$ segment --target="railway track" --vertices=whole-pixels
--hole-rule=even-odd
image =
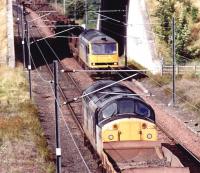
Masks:
[[[68,170],[72,170],[69,172],[78,172],[81,170],[84,172],[99,172],[99,169],[95,163],[95,161],[92,156],[84,146],[83,143],[83,134],[81,112],[81,106],[80,102],[72,103],[65,105],[63,103],[74,97],[80,96],[80,92],[74,84],[74,80],[73,82],[69,76],[65,74],[61,73],[59,75],[59,86],[60,104],[62,105],[60,109],[61,125],[62,123],[60,131],[66,132],[70,133],[70,136],[62,135],[61,133],[61,144],[62,146],[66,143],[63,138],[67,139],[68,140],[72,140],[72,144],[68,145],[67,153],[65,152],[66,146],[62,147],[62,153],[63,151],[62,158],[66,158],[67,159],[63,159],[63,163],[68,163],[68,161],[67,161],[70,157],[66,155],[70,154],[70,148],[73,148],[73,150],[77,149],[77,152],[73,151],[73,157],[80,158],[81,156],[82,160],[78,159],[76,159],[79,163],[82,162],[84,163],[85,167],[82,164],[81,169],[78,165],[77,168],[73,167],[74,171],[73,169],[68,167],[67,171]],[[49,67],[41,67],[46,71],[42,73],[48,73],[48,75],[52,77],[52,64],[49,69]]]
[[[72,76],[61,73],[59,76],[60,76],[60,80],[61,82],[59,84],[60,95],[62,95],[62,102],[66,102],[70,101],[71,98],[75,98],[81,95],[82,92],[75,80],[74,80]],[[179,145],[175,145],[175,143],[174,141],[169,138],[171,138],[170,135],[167,135],[160,130],[159,129],[160,137],[163,141],[163,143],[167,143],[165,145],[169,147],[174,153],[179,153],[179,158],[181,158],[187,167],[188,166],[189,166],[192,173],[197,173],[198,170],[199,172],[199,167],[195,166],[195,162],[197,164],[195,160],[189,157],[188,153],[181,147]],[[70,112],[70,114],[72,114],[74,120],[79,129],[81,134],[83,134],[84,133],[82,127],[83,118],[82,115],[80,107],[82,107],[81,106],[80,102],[72,102],[68,104],[67,103],[67,108]],[[60,64],[58,68],[63,69],[63,64]],[[81,146],[81,142],[77,142],[80,144]],[[51,20],[52,18],[50,17],[49,19]],[[123,77],[121,74],[120,77]],[[187,157],[185,156],[186,154],[187,156]],[[76,87],[76,92],[75,90]],[[84,152],[86,151],[81,151]]]
[[[80,95],[80,90],[76,90],[75,84],[70,78],[70,76],[62,73],[58,76],[60,77],[59,89],[60,95],[60,102],[62,106],[60,106],[60,110],[61,134],[62,156],[62,172],[100,172],[95,161],[90,153],[87,149],[83,144],[83,132],[80,125],[82,120],[80,117],[81,107],[80,103],[73,103],[65,105],[62,105],[63,102],[68,100],[68,98],[72,98]],[[43,80],[38,85],[42,88],[43,86],[50,86],[47,93],[44,91],[41,92],[41,96],[44,92],[43,100],[45,98],[49,98],[48,94],[52,93],[52,87],[50,83],[49,83],[52,78],[52,65],[49,65],[48,57],[45,55],[43,47],[41,45],[46,43],[45,50],[47,47],[49,51],[52,51],[52,55],[51,59],[55,59],[55,53],[53,49],[49,43],[45,41],[41,44],[37,43],[35,46],[37,49],[31,49],[32,65],[33,69],[35,69],[33,73],[33,77],[39,76],[39,80]],[[32,30],[30,34],[32,41],[37,41],[33,39],[41,38],[44,36],[40,32],[37,27]],[[37,57],[33,55],[37,55],[42,54],[41,58],[43,58],[42,68],[39,64],[35,63]],[[53,138],[51,137],[54,133],[54,124],[53,125],[51,121],[51,125],[50,127],[53,131],[53,132],[48,134],[48,138]],[[34,20],[27,17],[28,21]],[[55,110],[50,110],[48,111],[52,112]],[[46,80],[47,77],[50,80]],[[37,68],[40,66],[39,70]],[[52,119],[53,123],[55,121]]]
[[[162,127],[158,127],[158,133],[159,131],[158,137],[159,135],[159,141],[162,141],[163,145],[167,148],[174,153],[177,153],[175,154],[184,164],[184,165],[190,168],[191,173],[198,173],[199,171],[199,164],[185,149],[178,144],[174,140],[171,136],[162,130]],[[82,118],[81,116],[77,118]],[[80,123],[82,120],[79,121],[79,122]],[[76,118],[78,117],[73,117]],[[81,124],[80,125],[81,127]]]
[[[60,130],[64,132],[70,131],[70,136],[66,137],[68,136],[61,134],[61,144],[62,146],[66,144],[65,140],[63,138],[70,140],[72,139],[77,148],[78,152],[82,153],[80,154],[84,162],[84,163],[89,166],[85,168],[84,167],[80,168],[80,166],[75,167],[70,165],[68,159],[72,158],[68,156],[67,155],[71,153],[76,159],[74,161],[79,160],[78,163],[82,162],[82,161],[76,158],[81,158],[80,157],[74,150],[72,154],[70,150],[70,148],[75,148],[74,147],[73,144],[68,145],[69,148],[66,148],[66,146],[62,147],[62,153],[63,152],[62,156],[64,165],[69,165],[69,166],[64,166],[64,170],[67,171],[71,170],[70,172],[82,172],[99,172],[99,168],[95,165],[95,161],[92,156],[84,146],[83,143],[83,132],[81,124],[82,118],[80,117],[81,107],[80,103],[79,102],[77,103],[73,103],[65,105],[62,106],[62,109],[60,113],[62,125]],[[75,81],[71,80],[71,77],[65,74],[61,73],[59,75],[59,81],[60,102],[61,104],[67,101],[69,101],[69,98],[73,98],[80,95],[80,90],[76,87],[75,87],[74,82]],[[48,73],[49,78],[52,78],[52,67],[47,65],[46,67],[42,67],[43,72],[38,72],[43,74]],[[66,152],[64,151],[63,150],[66,150]]]

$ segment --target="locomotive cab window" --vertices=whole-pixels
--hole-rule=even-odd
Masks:
[[[89,53],[89,48],[90,47],[86,46],[86,53],[89,54],[90,52]]]
[[[119,114],[128,113],[134,113],[134,102],[130,100],[120,100],[118,103]]]
[[[144,117],[149,117],[150,115],[150,111],[148,107],[144,104],[140,102],[136,102],[135,111],[136,113]]]
[[[99,55],[103,54],[101,55],[106,54],[112,54],[116,53],[116,43],[104,43],[106,44],[98,43],[93,43],[92,46],[92,50],[93,54],[97,54],[95,55],[101,54]]]
[[[116,114],[117,114],[117,104],[115,103],[113,103],[103,109],[100,114],[100,119],[106,119],[111,117]]]

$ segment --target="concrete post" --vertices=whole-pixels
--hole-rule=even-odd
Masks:
[[[15,58],[14,41],[14,32],[13,17],[13,13],[12,0],[7,0],[7,32],[8,44],[7,61],[7,65],[10,67],[14,68],[15,66]]]
[[[7,5],[5,1],[4,0],[0,0],[0,66],[3,65],[5,65],[7,61],[7,10],[6,5]]]

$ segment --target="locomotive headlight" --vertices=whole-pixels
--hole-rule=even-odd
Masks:
[[[118,129],[118,125],[116,124],[114,124],[113,127],[114,130],[117,130]]]
[[[118,65],[117,61],[116,63],[115,61],[114,65]]]
[[[115,139],[114,138],[114,136],[112,135],[108,135],[108,139],[111,140]]]
[[[149,133],[148,135],[147,133],[147,137],[148,139],[152,139],[152,134]]]
[[[142,129],[146,129],[147,128],[147,124],[145,123],[142,124]]]

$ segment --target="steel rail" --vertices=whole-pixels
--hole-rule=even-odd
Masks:
[[[179,142],[179,140],[174,137],[172,137],[172,135],[170,133],[165,130],[164,129],[161,124],[160,124],[156,122],[156,126],[166,134],[168,138],[174,141],[175,143],[175,144],[179,145],[187,152],[200,164],[200,159],[193,153],[189,150],[183,145]]]
[[[80,121],[79,121],[75,112],[73,109],[73,108],[70,103],[68,105],[67,103],[67,108],[69,109],[72,114],[72,116],[77,125],[80,130],[83,135],[84,133],[84,131]],[[60,93],[61,93],[64,100],[68,100],[67,96],[65,95],[63,90],[60,85],[59,83],[58,86]],[[72,80],[75,86],[77,88],[78,88],[78,84],[75,84],[76,83],[74,79],[73,81],[72,78],[73,79],[70,75],[70,79]],[[45,38],[44,40],[48,46],[49,46],[52,51],[53,51],[51,46],[50,46],[46,40]],[[52,74],[53,76],[52,70],[48,69],[51,73],[52,78],[53,77]],[[40,34],[41,36],[41,34],[38,28],[36,28]],[[62,65],[60,61],[59,59],[59,63],[62,67]],[[80,88],[79,87],[78,91],[81,92]],[[55,56],[57,56],[55,53],[54,51]]]
[[[157,124],[158,127],[171,139],[172,139],[178,144],[182,147],[189,153],[190,153],[190,154],[194,159],[195,157],[196,162],[197,160],[199,164],[200,162],[200,160],[190,151],[185,147],[178,142],[178,140],[171,136],[168,132],[164,131],[161,125]],[[74,114],[76,118],[79,123],[78,124],[80,123],[81,130],[82,128],[81,123],[79,122],[73,109],[71,105],[69,103],[68,106],[70,106],[70,111],[71,109],[73,113],[71,114]],[[64,97],[67,101],[67,97],[65,96]],[[83,132],[84,134],[84,131]]]

